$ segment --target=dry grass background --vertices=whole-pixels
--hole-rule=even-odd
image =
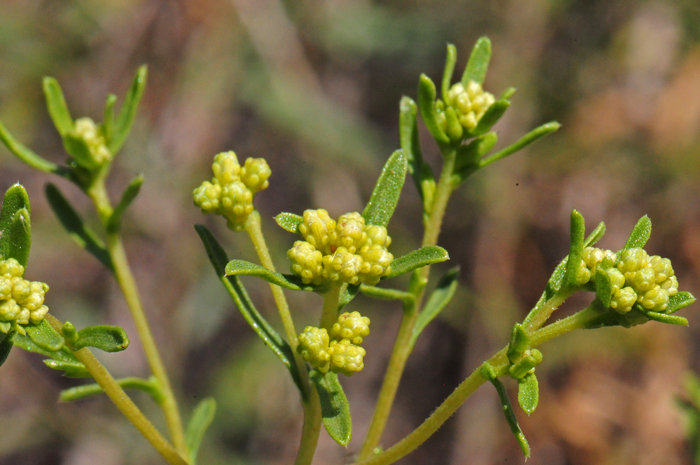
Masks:
[[[592,226],[604,219],[609,230],[601,245],[618,249],[638,218],[647,213],[655,224],[648,250],[672,258],[682,289],[700,294],[700,4],[693,0],[532,0],[465,1],[391,0],[196,0],[7,0],[0,3],[0,119],[18,137],[47,158],[59,162],[65,156],[42,103],[41,76],[52,75],[61,81],[73,114],[99,118],[107,91],[123,95],[138,64],[149,63],[149,84],[132,136],[116,162],[110,187],[115,196],[136,173],[145,173],[146,182],[126,221],[127,247],[151,321],[186,409],[203,397],[214,394],[220,408],[201,457],[201,464],[287,464],[295,455],[302,411],[288,375],[245,324],[218,283],[191,225],[200,221],[211,227],[233,257],[254,259],[246,238],[229,233],[219,219],[203,217],[191,203],[190,191],[208,176],[213,154],[233,148],[241,157],[267,157],[273,171],[270,188],[256,198],[279,267],[286,267],[284,252],[294,239],[270,220],[276,213],[324,207],[334,215],[361,208],[385,159],[398,145],[398,102],[402,94],[414,96],[420,71],[440,79],[446,41],[457,44],[460,67],[478,36],[489,35],[495,51],[485,87],[495,93],[510,85],[519,88],[510,110],[498,126],[500,140],[506,144],[536,125],[554,119],[564,124],[559,132],[522,153],[475,175],[451,202],[440,243],[462,267],[461,289],[447,310],[422,336],[407,368],[383,444],[391,445],[416,427],[473,367],[506,343],[512,325],[535,303],[553,267],[567,252],[569,211],[577,207]],[[681,394],[684,372],[700,371],[698,305],[685,310],[690,329],[650,324],[631,330],[608,329],[572,334],[543,347],[540,408],[520,422],[534,449],[530,463],[552,465],[616,464],[667,465],[692,463],[674,397]],[[15,349],[0,372],[0,465],[159,464],[160,459],[104,398],[57,405],[58,390],[75,384],[44,367],[39,358]],[[33,203],[34,245],[27,275],[50,283],[47,305],[60,317],[81,325],[103,322],[123,325],[133,337],[129,351],[101,358],[118,375],[147,375],[147,367],[121,297],[110,275],[62,233],[41,192],[48,176],[30,171],[2,148],[0,152],[0,189],[20,180],[27,188]],[[523,463],[491,389],[481,388],[429,442],[399,464],[472,464]],[[322,433],[315,465],[348,463],[366,431],[400,317],[399,305],[357,300],[373,321],[365,372],[345,381],[357,437],[346,452]],[[420,244],[419,200],[409,182],[390,229],[397,256]],[[299,328],[317,318],[318,296],[289,293]],[[246,280],[255,301],[276,325],[274,306],[266,285]],[[75,188],[53,179],[87,216],[90,207]],[[437,166],[438,153],[423,133],[426,158]],[[160,419],[147,399],[136,394],[137,403]]]

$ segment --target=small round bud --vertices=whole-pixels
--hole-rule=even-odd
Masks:
[[[586,265],[585,260],[581,260],[576,270],[575,276],[577,285],[583,285],[589,282],[591,278],[591,271]]]
[[[20,306],[12,299],[11,299],[0,302],[0,321],[7,322],[13,321],[17,319],[20,314],[21,310]]]
[[[353,212],[342,215],[338,220],[335,230],[330,233],[331,251],[334,247],[344,247],[348,252],[353,254],[363,246],[367,238],[367,234],[365,231],[365,220],[358,212]]]
[[[351,376],[355,373],[361,371],[364,367],[363,358],[366,354],[365,349],[353,344],[348,339],[344,339],[340,341],[332,341],[330,345],[331,359],[331,370],[336,373],[341,372],[347,376]]]
[[[363,342],[363,338],[367,337],[370,333],[369,325],[371,320],[367,317],[363,317],[359,312],[355,311],[351,313],[344,313],[339,316],[336,323],[331,327],[331,335],[333,338],[338,340],[347,339],[353,344],[359,345]]]
[[[84,140],[89,149],[92,158],[97,165],[101,165],[112,159],[111,154],[107,148],[105,140],[101,130],[92,119],[84,117],[76,120],[74,126],[74,133]],[[79,163],[79,159],[75,161]]]
[[[215,213],[219,210],[220,204],[221,187],[218,181],[212,183],[208,181],[205,181],[193,191],[193,196],[194,204],[200,208],[203,213]]]
[[[3,275],[0,279],[0,301],[7,300],[11,299],[12,295],[12,289],[13,285],[12,278],[7,277]]]
[[[47,306],[43,305],[37,309],[36,310],[31,312],[30,317],[30,322],[33,324],[38,324],[42,321],[49,310]]]
[[[668,277],[674,276],[674,271],[670,259],[657,256],[652,256],[649,261],[649,266],[654,270],[655,276],[655,282],[659,284],[665,281]]]
[[[296,241],[292,249],[289,249],[287,255],[292,263],[291,268],[292,273],[301,277],[304,284],[313,284],[318,285],[322,283],[323,279],[323,257],[320,251],[316,250],[312,245],[305,241]]]
[[[18,301],[19,304],[33,312],[37,310],[42,306],[44,302],[45,296],[44,284],[40,282],[31,282],[30,285],[31,293],[26,299],[22,301]]]
[[[216,155],[214,159],[214,163],[212,165],[212,170],[216,178],[222,186],[240,180],[239,175],[241,169],[236,156],[235,152],[231,151],[227,152],[222,152]]]
[[[323,274],[324,278],[333,281],[338,281],[350,284],[357,284],[359,281],[359,274],[362,269],[363,261],[361,257],[349,252],[343,247],[339,247],[333,255],[327,255],[323,257],[323,266],[324,264]]]
[[[640,248],[629,248],[631,249],[626,249],[621,252],[619,262],[617,263],[617,267],[621,272],[627,276],[626,274],[637,271],[647,266],[649,261],[648,253]]]
[[[645,309],[660,312],[664,311],[667,307],[668,300],[669,296],[667,292],[657,285],[651,289],[643,293],[639,298],[639,302]]]
[[[336,222],[331,218],[326,210],[322,209],[316,210],[306,210],[303,214],[303,221],[299,226],[299,231],[307,242],[326,255],[331,253],[330,246],[330,232],[336,228]]]
[[[391,270],[391,264],[393,261],[393,255],[386,250],[383,246],[374,245],[360,255],[364,262],[362,270],[362,280],[368,284],[373,285],[377,283],[380,279],[380,278],[389,274]]]
[[[678,281],[676,275],[671,276],[662,282],[660,285],[663,290],[667,292],[668,296],[671,297],[675,296],[678,292]]]
[[[21,304],[31,295],[32,291],[30,282],[21,278],[14,278],[13,281],[12,294],[12,298],[17,302]]]
[[[485,92],[480,84],[470,80],[466,88],[460,83],[456,83],[448,90],[447,103],[450,106],[444,110],[444,131],[449,132],[451,128],[450,122],[451,116],[449,112],[451,107],[455,113],[454,118],[462,128],[468,131],[472,130],[476,127],[488,108],[496,101],[492,94]],[[458,133],[453,130],[454,133],[455,137]],[[441,121],[438,113],[438,120]],[[461,138],[461,132],[458,137]]]
[[[220,211],[228,220],[228,225],[231,229],[236,230],[243,229],[245,223],[248,217],[253,210],[253,195],[243,183],[239,181],[234,181],[223,186],[220,198]]]
[[[639,293],[643,293],[652,289],[655,285],[655,275],[654,271],[649,265],[636,271],[626,273],[625,275],[627,283]]]
[[[240,172],[241,181],[248,187],[250,191],[254,194],[268,187],[269,183],[268,179],[271,175],[271,171],[265,159],[263,158],[247,158],[243,167]]]
[[[367,238],[363,249],[368,248],[375,245],[383,247],[388,247],[391,243],[391,237],[388,236],[386,227],[377,225],[368,225],[365,229],[366,235],[367,233]]]
[[[8,277],[22,277],[24,273],[25,269],[15,258],[10,258],[5,260],[0,260],[0,275]]]
[[[619,313],[622,314],[628,313],[637,300],[637,293],[630,287],[624,287],[613,294],[611,300],[610,307]]]
[[[20,312],[15,321],[17,325],[28,325],[30,320],[31,313],[28,309],[21,307],[20,308]]]
[[[612,267],[606,271],[610,279],[611,285],[611,289],[613,294],[625,286],[625,278],[623,274],[616,268]]]
[[[302,355],[303,359],[323,373],[327,372],[329,368],[329,363],[331,359],[331,353],[329,349],[329,337],[325,328],[319,328],[311,326],[307,326],[302,333],[298,336],[299,344],[297,347],[297,352]]]

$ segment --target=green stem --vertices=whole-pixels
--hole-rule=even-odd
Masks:
[[[396,444],[383,452],[365,459],[361,458],[355,465],[387,465],[393,463],[407,455],[422,444],[441,427],[444,423],[471,394],[486,381],[480,374],[480,369],[476,368],[437,409],[415,430]],[[565,318],[534,332],[531,337],[531,347],[535,347],[551,339],[577,329],[584,329],[601,315],[594,308],[589,307],[571,316]],[[507,366],[506,347],[490,358],[488,361],[494,368],[498,374]]]
[[[537,309],[530,315],[524,321],[525,328],[529,334],[537,330],[551,317],[552,313],[556,310],[563,304],[565,300],[573,294],[572,290],[564,291],[560,290],[551,297],[541,308]]]
[[[338,307],[340,294],[342,286],[335,284],[331,284],[327,292],[323,294],[323,305],[322,314],[320,322],[320,327],[326,329],[330,335],[331,328],[338,318]]]
[[[320,404],[317,392],[311,385],[303,358],[297,353],[298,339],[292,316],[282,288],[275,285],[269,284],[294,356],[294,360],[301,379],[304,390],[301,394],[304,413],[304,421],[299,448],[295,463],[297,465],[309,465],[313,459],[321,427],[321,415]],[[262,231],[260,213],[255,209],[249,216],[245,226],[261,263],[267,269],[275,272],[275,267],[270,254]]]
[[[403,316],[377,403],[370,427],[359,455],[360,460],[371,457],[379,443],[384,432],[405,366],[412,349],[410,342],[422,301],[425,287],[429,277],[430,267],[426,266],[414,272],[408,291],[416,297],[412,302],[405,302]],[[455,188],[452,180],[456,156],[456,152],[453,148],[444,152],[444,162],[440,178],[437,184],[432,207],[425,228],[422,246],[436,245],[449,199]]]
[[[101,363],[97,360],[89,349],[84,348],[73,352],[76,357],[86,368],[90,374],[115,405],[165,459],[170,465],[187,465],[187,462],[160,433],[133,402],[122,388]],[[63,324],[50,313],[45,316],[55,330],[60,332]]]
[[[134,277],[130,268],[119,232],[106,233],[106,240],[107,248],[114,266],[115,277],[125,298],[152,372],[158,381],[159,386],[164,394],[164,401],[161,406],[163,410],[171,439],[176,449],[180,455],[187,456],[186,442],[178,405],[167,374],[144,311]],[[94,203],[103,225],[106,226],[113,211],[103,181],[99,180],[87,191]]]

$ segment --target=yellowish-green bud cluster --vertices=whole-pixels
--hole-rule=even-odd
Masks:
[[[364,365],[363,359],[366,354],[365,349],[360,346],[364,338],[368,336],[370,332],[369,328],[370,322],[369,318],[361,316],[358,312],[346,313],[341,314],[332,327],[330,338],[327,329],[307,326],[299,336],[299,344],[296,350],[306,361],[321,372],[326,373],[329,369],[336,373],[342,373],[349,376],[363,369]]]
[[[446,101],[437,101],[438,119],[438,123],[446,134],[453,140],[457,140],[461,138],[464,131],[472,131],[476,126],[487,110],[495,101],[495,97],[491,93],[484,91],[481,85],[471,80],[466,88],[460,83],[456,83],[449,89]]]
[[[85,117],[75,120],[74,133],[79,137],[83,139],[88,147],[91,155],[96,164],[101,165],[111,160],[112,157],[110,152],[106,145],[106,142],[101,129],[92,119]]]
[[[254,194],[268,187],[271,171],[264,159],[260,158],[256,159],[250,158],[246,159],[245,164],[241,167],[234,151],[220,153],[215,156],[212,168],[215,177],[210,181],[206,181],[194,190],[193,195],[194,203],[205,213],[213,213],[221,215],[227,219],[229,227],[234,230],[242,230],[253,209],[253,198]]]
[[[631,248],[622,251],[615,267],[606,270],[611,283],[612,297],[610,307],[622,314],[629,312],[636,302],[648,311],[663,312],[668,307],[668,299],[678,293],[678,282],[669,259],[656,256],[650,257],[642,248]],[[604,251],[600,249],[586,248],[583,253],[583,260],[589,268],[595,272],[595,267],[606,258],[610,258],[614,263],[616,258],[615,254],[608,250]]]
[[[326,210],[305,210],[299,230],[305,241],[296,241],[292,249],[288,251],[292,273],[301,277],[304,283],[317,285],[332,282],[355,284],[364,282],[373,286],[383,277],[390,273],[393,256],[387,249],[391,241],[384,226],[366,225],[363,217],[357,212],[342,215],[337,222],[331,218]]]
[[[40,324],[49,309],[44,305],[44,297],[49,288],[46,284],[39,282],[33,282],[23,279],[24,269],[14,258],[0,260],[0,331],[6,333],[12,329],[21,334],[25,334],[23,326],[30,324]]]

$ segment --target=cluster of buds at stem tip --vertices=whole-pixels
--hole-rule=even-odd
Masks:
[[[76,162],[80,165],[85,164],[84,168],[91,169],[106,164],[112,160],[112,156],[107,146],[105,138],[103,133],[103,129],[94,122],[91,118],[84,117],[76,120],[73,127],[72,135],[77,137],[83,140],[89,151],[90,159],[88,163],[84,160],[80,158],[76,158]]]
[[[234,151],[220,153],[215,156],[212,168],[214,175],[211,181],[206,181],[194,190],[193,195],[194,203],[205,213],[215,213],[225,217],[229,228],[235,231],[244,229],[248,217],[253,211],[253,196],[258,192],[268,187],[271,171],[264,158],[247,158],[243,166],[241,167]]]
[[[625,249],[616,254],[611,251],[588,247],[583,250],[582,257],[582,262],[577,274],[577,282],[582,285],[593,279],[598,267],[607,262],[613,266],[600,267],[608,276],[610,280],[612,293],[610,307],[620,314],[628,313],[632,308],[637,303],[646,310],[661,313],[667,309],[669,299],[678,293],[678,281],[676,277],[670,259],[657,256],[650,256],[642,248],[635,248]]]
[[[297,350],[308,364],[325,374],[329,369],[335,373],[342,373],[349,376],[364,369],[363,359],[366,354],[365,349],[360,346],[364,338],[369,335],[370,319],[356,312],[341,314],[331,328],[330,333],[324,328],[319,328],[308,325],[299,336],[299,343]]]
[[[23,279],[24,267],[14,258],[0,260],[0,331],[7,334],[10,330],[14,330],[23,335],[25,334],[24,326],[31,324],[35,325],[40,323],[49,310],[44,304],[44,297],[49,288],[45,283],[33,282]]]
[[[366,225],[363,217],[357,212],[344,214],[336,221],[331,218],[326,210],[306,210],[303,215],[303,221],[299,226],[299,231],[305,240],[295,242],[293,247],[287,252],[291,263],[291,272],[300,277],[305,284],[343,283],[354,284],[365,283],[373,285],[390,273],[393,256],[387,249],[391,241],[384,226]]]
[[[487,109],[495,102],[495,97],[490,93],[483,90],[481,84],[470,80],[466,87],[461,83],[456,83],[450,88],[445,101],[440,100],[436,101],[437,121],[443,131],[453,141],[461,140],[465,132],[469,133],[474,130]]]

